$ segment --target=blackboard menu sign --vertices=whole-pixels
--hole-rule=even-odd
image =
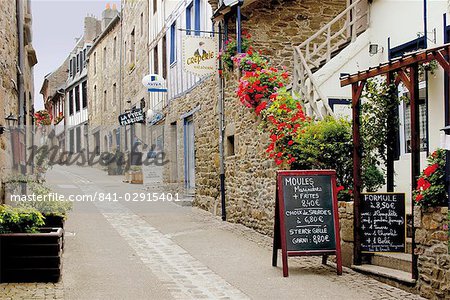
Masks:
[[[338,261],[340,261],[340,245],[337,204],[335,171],[330,170],[313,170],[311,171],[278,171],[277,176],[277,192],[275,214],[275,221],[273,265],[276,266],[277,250],[281,248],[283,256],[283,274],[287,277],[287,256],[308,255],[339,255]],[[341,271],[341,266],[338,262],[338,275]]]
[[[405,193],[362,193],[360,206],[361,220],[360,234],[361,240],[361,251],[364,253],[390,252],[405,253],[406,236]]]

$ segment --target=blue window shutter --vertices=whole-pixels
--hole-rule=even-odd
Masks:
[[[195,31],[196,29],[195,35],[200,35],[200,4],[200,0],[195,0],[195,7],[194,5],[195,13]]]
[[[190,29],[192,29],[192,22],[191,18],[192,8],[192,4],[186,8],[186,23],[187,35],[189,35],[191,34]]]
[[[170,62],[171,64],[175,62],[176,56],[176,48],[175,44],[176,40],[176,24],[175,22],[171,25],[171,29],[170,52],[171,50],[170,57]]]

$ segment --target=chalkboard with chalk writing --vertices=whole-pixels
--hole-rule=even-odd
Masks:
[[[277,171],[277,189],[275,213],[273,257],[272,264],[276,267],[277,255],[277,250],[281,248],[283,257],[283,275],[288,277],[287,262],[287,256],[322,255],[324,264],[328,255],[337,255],[337,273],[342,274],[342,265],[340,249],[339,227],[337,205],[336,175],[334,170],[300,170],[298,171]]]
[[[335,243],[334,220],[332,203],[333,199],[332,195],[331,176],[327,175],[302,175],[300,176],[283,176],[281,185],[282,184],[284,208],[284,222],[286,235],[287,249],[289,251],[322,250],[330,250],[335,249]]]
[[[404,253],[406,241],[405,202],[405,193],[362,193],[360,205],[361,223],[360,231],[361,243],[361,251],[370,253],[383,252],[393,252]]]

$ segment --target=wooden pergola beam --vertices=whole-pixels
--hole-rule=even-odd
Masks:
[[[364,71],[359,71],[358,73],[341,78],[341,87],[342,87],[380,75],[382,75],[391,72],[396,72],[406,67],[411,66],[415,64],[425,63],[435,59],[439,61],[443,57],[450,54],[450,43],[442,46],[425,50],[420,50],[393,61],[382,64],[376,67],[370,68]],[[450,75],[450,68],[444,67],[444,70]]]
[[[352,120],[353,124],[352,128],[353,130],[353,178],[354,212],[354,237],[355,241],[354,252],[354,265],[360,265],[362,261],[361,256],[361,246],[359,228],[361,227],[360,204],[360,196],[362,184],[362,166],[361,162],[362,158],[360,131],[360,119],[361,97],[366,81],[352,83],[352,108],[353,116]]]

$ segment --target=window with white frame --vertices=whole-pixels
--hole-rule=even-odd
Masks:
[[[400,153],[402,154],[411,153],[411,119],[409,98],[410,92],[403,86],[399,84],[399,96],[404,100],[400,102],[399,109],[399,114],[400,128],[399,132],[400,138]],[[427,121],[428,123],[426,104],[426,81],[419,82],[419,115],[420,137],[420,151],[426,151],[428,143],[427,138]]]

